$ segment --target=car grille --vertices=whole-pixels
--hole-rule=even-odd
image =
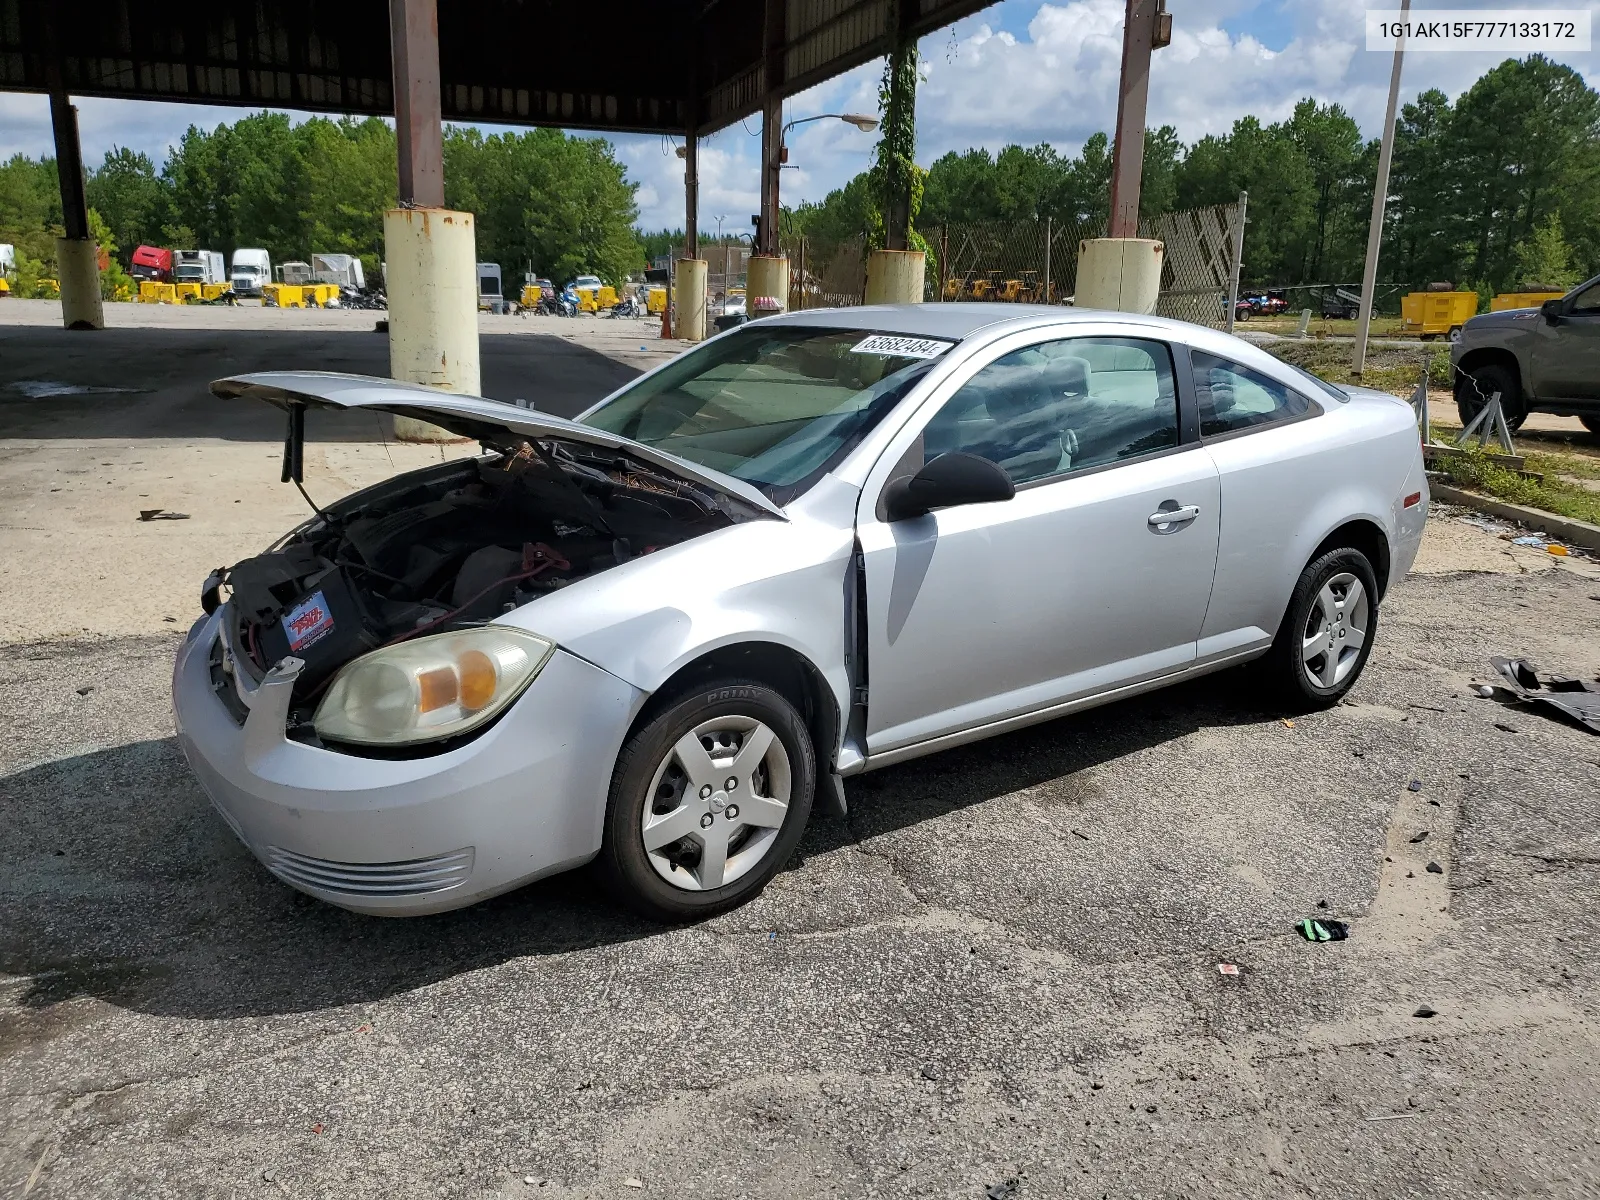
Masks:
[[[384,863],[355,863],[326,860],[303,855],[275,846],[266,846],[263,859],[272,872],[288,882],[319,891],[368,896],[408,896],[442,891],[461,885],[471,876],[474,860],[474,849],[470,847],[430,858]]]

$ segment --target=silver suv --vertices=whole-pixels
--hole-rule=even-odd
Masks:
[[[1469,422],[1492,394],[1499,391],[1508,424],[1514,429],[1533,411],[1576,417],[1592,432],[1600,435],[1600,277],[1593,278],[1561,298],[1548,301],[1538,308],[1504,310],[1472,318],[1464,326],[1450,353],[1455,372],[1455,399],[1463,421]]]

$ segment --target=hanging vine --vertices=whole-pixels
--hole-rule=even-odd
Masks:
[[[922,250],[933,263],[932,249],[914,227],[922,205],[926,172],[915,163],[915,105],[919,74],[919,57],[915,41],[899,46],[886,57],[879,92],[881,131],[871,175],[877,211],[869,242],[876,248]]]

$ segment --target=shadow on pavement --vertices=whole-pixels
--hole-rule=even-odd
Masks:
[[[311,369],[388,376],[389,350],[387,334],[356,330],[217,330],[148,328],[98,331],[91,340],[65,330],[0,326],[0,437],[53,439],[212,438],[241,441],[281,441],[282,415],[268,405],[219,401],[207,389],[215,378],[256,371]],[[636,369],[560,337],[535,334],[482,335],[481,380],[485,396],[508,401],[527,399],[544,412],[570,417],[639,374]],[[306,433],[313,441],[378,441],[382,437],[371,413],[311,413]],[[25,382],[63,384],[95,391],[30,397],[12,385]]]
[[[0,799],[14,864],[0,890],[0,970],[28,979],[19,1003],[34,1010],[83,995],[148,1013],[196,1018],[300,1012],[379,999],[523,956],[557,954],[653,936],[662,929],[618,910],[582,870],[544,881],[465,910],[416,919],[369,918],[348,913],[297,893],[268,874],[217,819],[170,737],[67,758],[0,778]],[[800,851],[812,856],[1052,780],[1070,798],[1070,776],[1136,751],[1168,743],[1200,729],[1261,720],[1249,683],[1232,672],[860,777],[849,784],[851,827],[818,815]]]

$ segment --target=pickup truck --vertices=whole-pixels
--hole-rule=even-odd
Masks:
[[[1451,346],[1451,360],[1455,370],[1455,398],[1463,423],[1475,417],[1492,394],[1499,391],[1507,424],[1515,430],[1531,411],[1577,417],[1591,433],[1600,434],[1600,279],[1598,275],[1558,299],[1547,300],[1538,308],[1508,309],[1474,317],[1464,323],[1459,340]]]

